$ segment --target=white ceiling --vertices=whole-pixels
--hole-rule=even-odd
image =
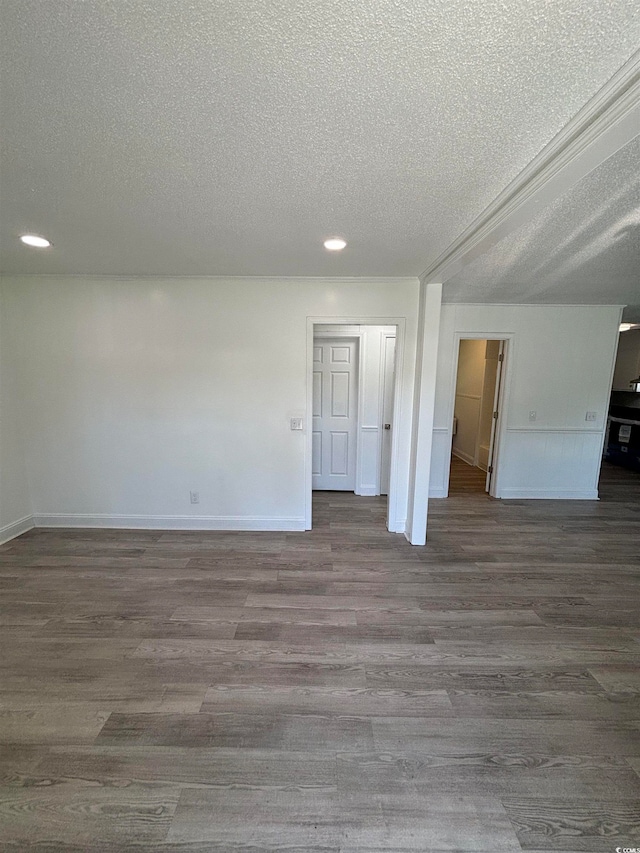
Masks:
[[[640,136],[608,159],[543,211],[470,264],[445,284],[446,298],[449,302],[531,302],[611,304],[613,294],[620,303],[629,305],[626,315],[630,321],[640,321]]]
[[[636,0],[337,0],[47,0],[0,0],[2,23],[2,215],[0,225],[1,270],[7,273],[154,275],[240,275],[391,276],[420,275],[630,57],[640,41],[640,7]],[[612,226],[627,214],[624,175],[630,174],[622,153],[614,193],[593,210],[594,190],[560,201],[553,213],[561,233],[562,301],[591,301],[610,259],[627,293],[633,265],[628,240],[620,262],[606,247],[590,253],[597,263],[580,298],[588,263],[571,267],[570,253],[587,259],[589,242],[608,234],[621,245]],[[532,257],[533,245],[550,245],[543,223],[532,223],[534,242],[520,235],[520,260],[499,247],[489,252],[502,278],[494,285],[489,261],[479,267],[473,301],[494,300],[498,287],[502,301],[548,300],[553,276],[545,257]],[[49,251],[30,251],[16,240],[25,231],[46,234],[56,245]],[[342,254],[327,254],[321,240],[336,233],[350,244]],[[472,287],[470,267],[453,281],[455,297]],[[606,301],[621,301],[608,276]],[[518,276],[516,289],[509,290],[506,267]]]

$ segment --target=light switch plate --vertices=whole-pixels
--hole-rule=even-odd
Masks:
[[[303,418],[290,418],[290,430],[303,430]]]

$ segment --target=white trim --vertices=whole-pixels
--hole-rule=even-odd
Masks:
[[[57,273],[3,273],[3,278],[12,279],[44,279],[61,280],[76,279],[84,281],[142,281],[162,283],[175,280],[188,281],[235,281],[262,282],[330,282],[334,284],[366,283],[381,284],[391,283],[396,284],[414,284],[418,282],[418,276],[344,276],[340,277],[328,276],[273,276],[239,275],[155,275],[151,274],[141,275]],[[334,323],[342,325],[338,320]]]
[[[418,320],[418,330],[413,407],[413,427],[411,443],[411,454],[406,537],[412,545],[423,546],[427,538],[428,508],[437,374],[438,352],[441,318],[442,283],[420,284],[420,296]]]
[[[640,123],[640,52],[636,52],[625,64],[470,225],[420,276],[421,281],[447,281],[472,261],[529,220],[637,136]]]
[[[531,499],[562,500],[598,500],[598,494],[597,490],[559,490],[504,488],[500,496],[503,499]]]
[[[30,530],[36,526],[32,515],[28,515],[18,520],[0,528],[0,545],[1,545],[17,537]]]
[[[406,330],[406,317],[378,317],[324,316],[307,316],[307,361],[306,402],[306,424],[311,425],[313,421],[313,349],[314,329],[315,325],[369,325],[396,326],[396,376],[402,376]],[[387,529],[392,532],[403,532],[405,523],[397,520],[398,490],[398,459],[400,451],[398,444],[398,431],[394,429],[392,437],[391,466],[390,484],[387,508]],[[312,429],[308,426],[305,437],[305,505],[304,530],[312,530]],[[402,382],[396,381],[394,392],[394,418],[402,411]],[[416,282],[414,278],[409,281]]]
[[[493,302],[489,303],[485,302],[453,302],[455,301],[446,302],[443,298],[443,305],[452,306],[459,308],[465,307],[494,308],[530,308],[534,309],[547,308],[552,308],[556,310],[580,308],[593,308],[616,307],[622,311],[627,306],[616,303],[555,303],[531,302],[523,303]]]
[[[545,427],[537,427],[533,428],[525,427],[508,427],[506,431],[510,433],[547,433],[570,434],[596,434],[601,435],[602,429],[561,428],[558,428],[551,426]]]
[[[300,531],[305,529],[304,518],[300,517],[225,516],[171,516],[131,515],[37,513],[34,517],[36,527],[102,528],[131,529],[237,531]]]
[[[360,496],[379,496],[380,492],[376,485],[362,485],[359,490],[357,494]]]
[[[452,454],[468,464],[473,467],[475,467],[474,457],[462,451],[452,447]]]
[[[379,429],[379,427],[374,425],[364,425],[360,427],[361,432],[362,431],[377,432]]]
[[[439,499],[448,498],[448,493],[446,490],[438,488],[439,489],[434,489],[430,490],[429,495],[429,499]]]
[[[499,498],[503,496],[500,490],[500,449],[503,444],[507,431],[506,425],[512,379],[512,366],[515,362],[516,336],[514,332],[492,332],[454,331],[453,338],[454,354],[450,379],[448,418],[449,422],[453,424],[457,383],[457,376],[460,345],[460,340],[496,340],[504,342],[503,355],[502,376],[499,393],[498,408],[499,414],[494,441],[493,466],[494,470],[491,482],[490,493],[491,497]],[[449,495],[450,466],[446,470],[445,497]],[[453,451],[452,443],[453,439],[452,428],[445,429],[450,434],[448,459]],[[442,427],[439,431],[446,431]]]
[[[385,380],[386,376],[385,372],[387,348],[387,341],[394,340],[394,369],[393,373],[394,407],[395,405],[395,387],[399,377],[397,369],[397,345],[397,329],[393,332],[383,329],[380,334],[379,384],[378,389],[379,398],[378,415],[379,424],[378,443],[378,460],[377,495],[381,495],[383,486],[382,482],[383,462],[384,430],[384,408],[386,384]],[[392,412],[393,420],[398,419],[395,407]],[[393,434],[390,450],[391,455],[393,444]]]
[[[615,340],[615,345],[613,349],[608,388],[612,390],[620,339],[619,326],[623,316],[624,308],[620,307]],[[606,450],[605,442],[608,442],[609,430],[608,405],[605,414],[605,420],[601,431],[600,452],[599,460],[603,460]],[[599,465],[595,475],[594,489],[599,500],[599,490],[601,471],[601,465]]]

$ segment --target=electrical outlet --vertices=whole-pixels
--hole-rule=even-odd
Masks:
[[[190,503],[193,504],[199,504],[200,500],[199,492],[197,491],[190,491]]]
[[[531,410],[530,412],[529,410],[529,421],[531,422],[535,422],[537,417],[537,413],[535,410]]]
[[[597,419],[597,412],[593,411],[587,411],[586,413],[585,420],[588,422],[595,422]]]

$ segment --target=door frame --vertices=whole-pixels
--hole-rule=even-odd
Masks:
[[[488,454],[487,463],[488,461],[485,483],[485,491],[492,495],[492,489],[494,480],[497,474],[498,421],[492,417]],[[500,402],[506,362],[506,351],[507,345],[504,340],[500,340],[500,349],[498,362],[496,370],[495,383],[492,405],[492,414],[497,410],[499,419],[501,411]]]
[[[396,362],[397,350],[397,329],[394,335],[385,331],[381,332],[381,339],[380,343],[381,351],[379,390],[379,413],[378,420],[381,425],[379,437],[379,445],[378,449],[379,463],[379,494],[383,494],[382,490],[383,486],[384,430],[384,407],[386,392],[385,360],[387,353],[387,344],[389,340],[394,339],[394,361],[393,378],[394,400],[393,416],[391,425],[392,439],[393,437],[395,414],[395,397],[396,373],[397,366]],[[391,459],[389,459],[389,468],[391,463]]]
[[[453,434],[453,423],[460,344],[461,340],[497,340],[503,342],[503,351],[504,357],[502,365],[501,382],[498,398],[498,417],[495,429],[493,451],[493,471],[490,484],[489,496],[496,498],[502,497],[500,476],[501,472],[500,465],[501,449],[504,445],[507,430],[505,413],[508,409],[511,391],[512,372],[511,368],[515,353],[516,337],[514,333],[494,332],[478,332],[456,331],[454,335],[454,357],[452,361],[452,371],[449,396],[448,435],[448,459],[451,457]],[[450,462],[447,469],[446,489],[447,497],[449,493],[450,473]]]
[[[358,494],[358,484],[361,479],[361,453],[360,430],[362,422],[363,380],[363,373],[362,368],[365,341],[363,332],[350,332],[346,331],[338,332],[321,332],[317,334],[314,328],[314,339],[334,340],[341,339],[347,341],[352,341],[356,343],[356,393],[357,397],[355,439],[355,472],[354,493]],[[313,411],[310,422],[310,431],[313,436]]]
[[[312,435],[313,413],[313,354],[314,326],[319,325],[365,325],[396,326],[396,380],[394,390],[394,421],[397,421],[399,414],[402,410],[402,382],[397,380],[402,374],[405,347],[406,319],[401,317],[325,316],[307,316],[306,410],[305,451],[305,530],[312,530]],[[398,506],[399,430],[392,430],[392,440],[390,482],[387,509],[387,529],[393,532],[404,532],[406,520],[398,518]],[[360,386],[363,374],[359,367],[362,363],[364,341],[360,337],[359,346],[358,394],[358,428],[361,422],[362,390]],[[358,337],[357,333],[345,333],[343,337]],[[359,445],[359,435],[356,441],[356,453]]]

